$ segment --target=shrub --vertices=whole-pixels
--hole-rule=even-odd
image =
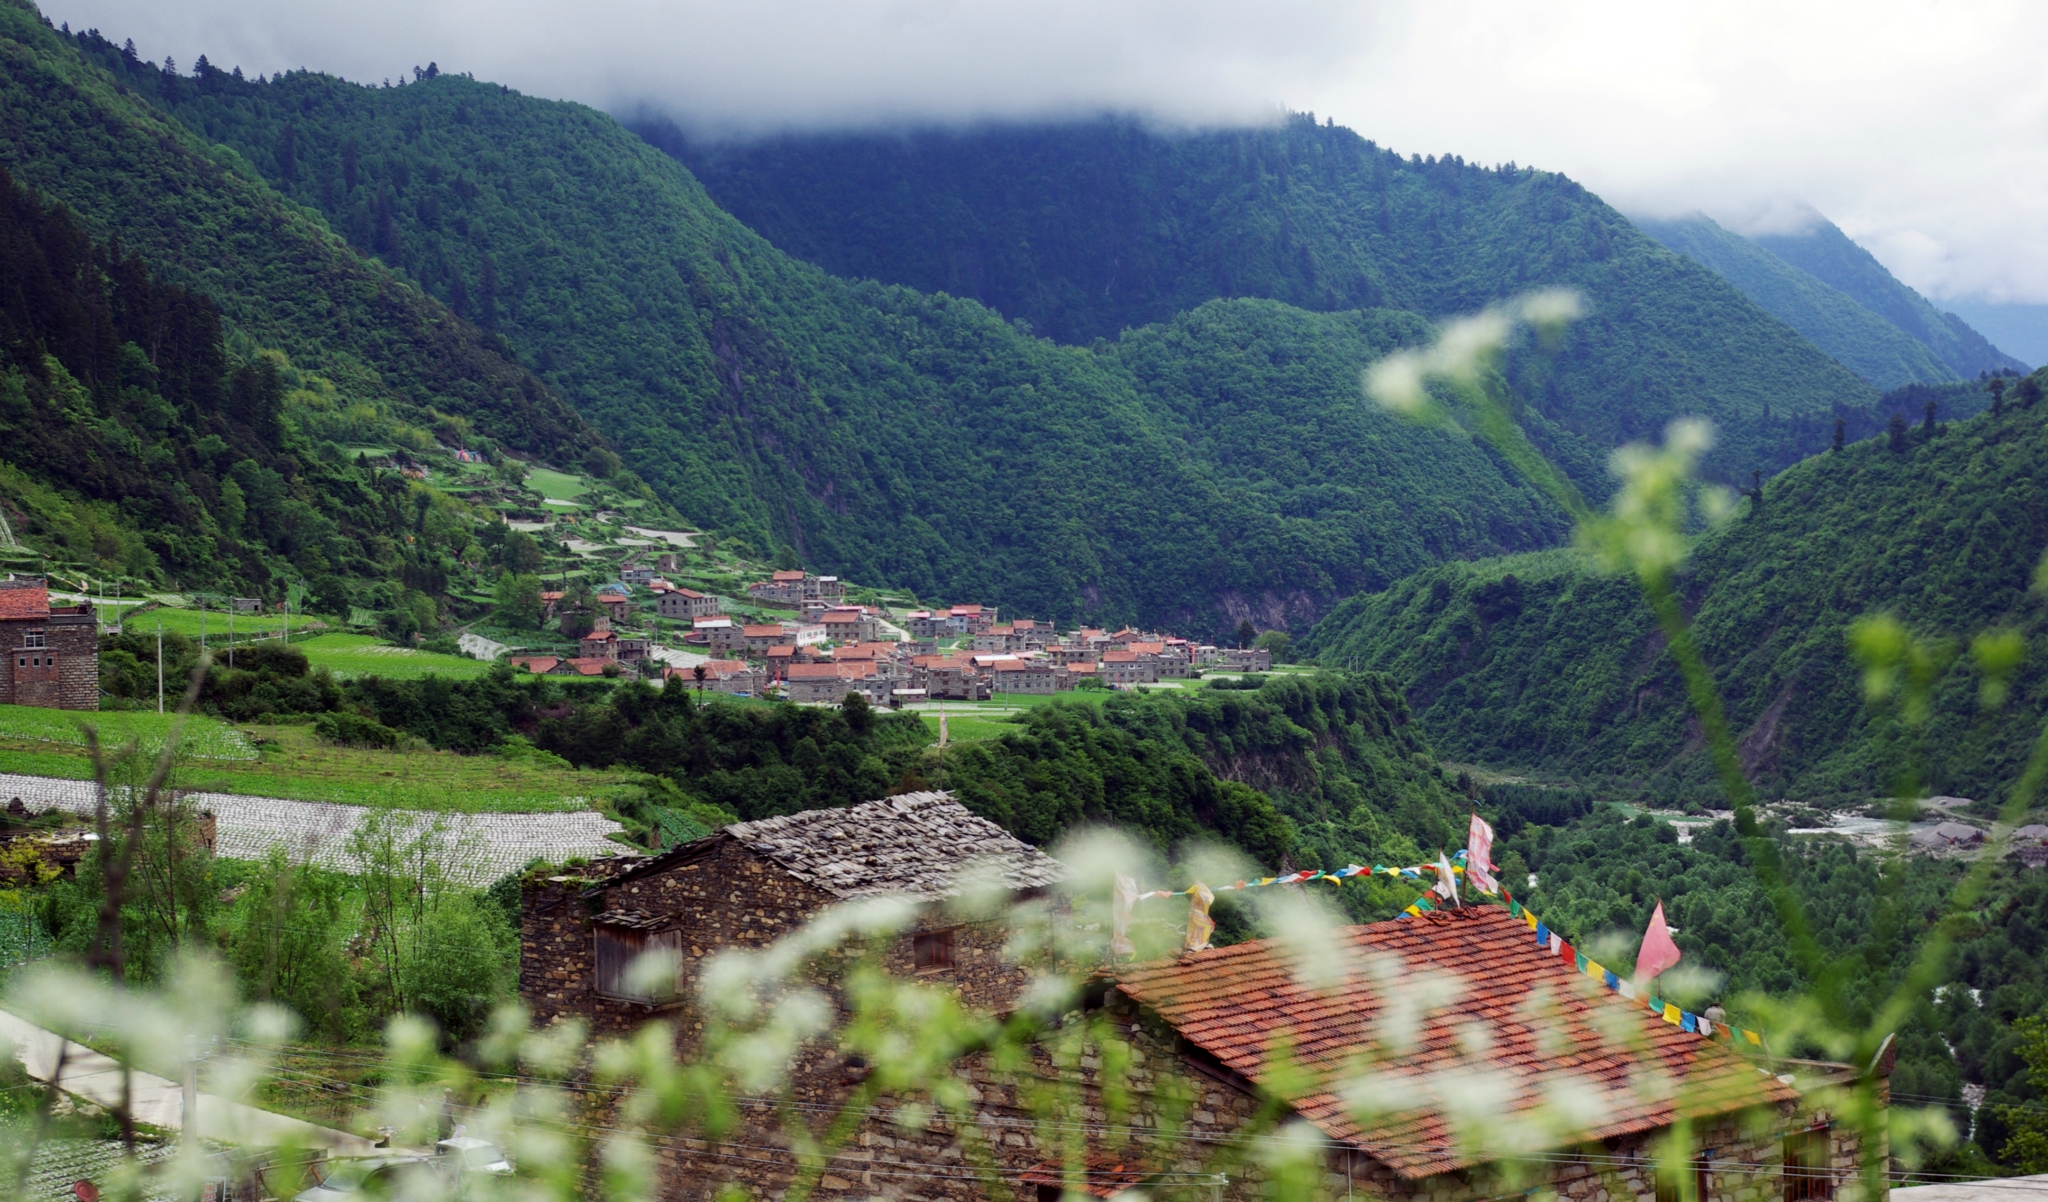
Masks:
[[[314,722],[315,736],[334,745],[378,749],[394,749],[399,745],[401,733],[370,718],[344,711],[319,715]]]

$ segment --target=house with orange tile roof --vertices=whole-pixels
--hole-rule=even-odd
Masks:
[[[1676,1123],[1689,1124],[1685,1193],[1701,1202],[1819,1202],[1842,1195],[1857,1179],[1863,1149],[1858,1127],[1841,1120],[1845,1088],[1868,1079],[1882,1108],[1892,1065],[1891,1044],[1867,1067],[1780,1059],[1678,1026],[1592,980],[1506,908],[1485,904],[1324,931],[1315,940],[1267,939],[1096,969],[1082,1006],[1125,1051],[1120,1121],[1075,1121],[1048,1136],[1021,1097],[1037,1074],[1057,1075],[1085,1112],[1099,1112],[1105,1077],[1091,1057],[1057,1070],[1049,1057],[1001,1071],[973,1052],[954,1071],[972,1083],[973,1124],[1017,1136],[982,1144],[988,1170],[1038,1199],[1131,1197],[1124,1190],[1157,1188],[1161,1197],[1250,1202],[1269,1196],[1271,1155],[1283,1147],[1310,1155],[1315,1198],[1401,1202],[1487,1202],[1541,1197],[1564,1202],[1650,1202],[1682,1196],[1659,1156]],[[980,1174],[933,1171],[960,1162],[955,1126],[897,1124],[893,1108],[876,1108],[859,1123],[825,1173],[847,1184],[820,1191],[831,1199],[867,1197],[876,1182],[918,1181],[917,1198],[941,1202],[983,1202],[990,1195]],[[795,1172],[794,1158],[774,1143],[777,1099],[741,1099],[739,1121],[752,1155],[735,1159],[700,1141],[676,1141],[662,1155],[670,1185],[735,1181],[756,1196],[775,1197]],[[844,1096],[846,1060],[828,1055],[805,1062],[798,1096]],[[869,853],[850,864],[891,864],[900,853],[848,829],[802,845],[819,856],[847,846]],[[731,869],[704,873],[703,896],[743,886],[749,875]],[[615,887],[604,894],[618,922],[641,922],[652,907],[625,908]],[[552,978],[535,986],[537,1010],[564,999]],[[562,902],[559,920],[550,932],[598,907]],[[965,997],[974,1009],[1004,1010],[1004,995]],[[697,932],[721,928],[699,920],[684,945],[711,943]],[[573,929],[562,946],[584,948],[590,936]],[[1178,896],[1141,905],[1186,905]],[[522,972],[544,957],[522,954]]]
[[[1129,650],[1111,650],[1101,653],[1100,668],[1102,679],[1113,687],[1130,687],[1140,684],[1157,682],[1156,661],[1146,659]]]
[[[0,648],[6,655],[0,663],[0,703],[62,709],[95,710],[99,708],[98,622],[91,605],[50,606],[46,578],[10,575],[0,582]]]
[[[508,662],[511,666],[538,675],[548,674],[562,661],[561,657],[540,655],[508,657]]]
[[[1497,905],[1474,905],[1335,930],[1310,966],[1300,946],[1272,938],[1102,971],[1107,1013],[1190,1067],[1214,1124],[1197,1138],[1225,1140],[1285,1088],[1285,1109],[1313,1130],[1335,1189],[1374,1198],[1446,1200],[1490,1198],[1505,1175],[1524,1190],[1573,1202],[1678,1196],[1658,1175],[1656,1149],[1681,1115],[1691,1124],[1702,1202],[1830,1198],[1859,1171],[1857,1129],[1834,1123],[1827,1092],[1862,1075],[1854,1066],[1754,1060],[1724,1032],[1717,1039],[1690,1032],[1584,976],[1569,948]],[[1889,1050],[1872,1069],[1881,1078],[1890,1072]]]

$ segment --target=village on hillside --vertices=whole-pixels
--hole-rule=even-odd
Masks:
[[[1272,652],[1266,647],[1217,647],[1163,632],[1077,627],[1062,632],[1053,623],[1027,618],[1001,619],[997,606],[974,603],[906,609],[852,601],[845,581],[800,570],[779,570],[745,585],[742,599],[675,584],[680,556],[665,551],[621,565],[617,580],[598,586],[584,603],[566,589],[546,589],[538,595],[545,619],[576,641],[573,654],[514,654],[513,665],[536,674],[682,679],[705,690],[741,697],[777,697],[801,704],[837,704],[856,693],[871,704],[898,707],[932,701],[987,701],[1004,694],[1054,694],[1078,688],[1126,689],[1199,675],[1204,668],[1259,672],[1272,668]]]

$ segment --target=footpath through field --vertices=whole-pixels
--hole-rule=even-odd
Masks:
[[[556,863],[573,856],[594,858],[627,850],[607,837],[623,827],[593,811],[512,814],[472,813],[443,815],[400,810],[410,830],[423,830],[437,820],[447,823],[443,868],[453,880],[481,887],[539,857]],[[257,860],[280,844],[294,860],[343,871],[356,871],[359,867],[348,849],[349,837],[373,811],[368,807],[207,792],[183,794],[194,806],[212,813],[216,821],[216,854],[229,859]],[[0,806],[17,797],[30,809],[54,808],[89,816],[95,809],[95,786],[89,781],[0,773]]]

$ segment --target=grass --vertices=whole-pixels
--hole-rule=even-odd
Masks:
[[[546,499],[558,501],[571,501],[589,491],[589,482],[582,477],[547,468],[537,467],[530,470],[525,479],[526,486],[537,491]]]
[[[228,614],[215,608],[202,613],[198,608],[178,609],[164,607],[137,615],[129,615],[123,619],[130,634],[152,634],[160,622],[165,633],[178,633],[194,639],[199,637],[203,623],[209,646],[218,642],[224,646],[229,628]],[[317,619],[304,615],[237,613],[233,619],[233,631],[237,645],[257,635],[274,634],[283,629],[300,630]]]
[[[102,746],[115,747],[135,738],[144,752],[153,755],[160,752],[175,716],[147,711],[82,712],[0,704],[0,738],[26,744],[60,744],[77,746],[83,754],[85,724],[96,726]],[[255,759],[256,751],[247,738],[228,724],[202,715],[188,718],[181,743],[187,755],[200,759],[233,761]]]
[[[1001,718],[976,716],[949,712],[947,716],[947,730],[949,742],[962,742],[992,739],[1007,733],[1015,733],[1020,729],[1016,724]],[[927,712],[921,715],[928,729],[936,739],[939,728],[939,714]]]
[[[179,788],[246,795],[457,813],[546,812],[587,809],[633,783],[629,772],[577,770],[530,757],[467,756],[443,751],[379,751],[329,746],[317,740],[306,726],[252,726],[246,728],[256,758],[241,762],[189,760],[179,766],[174,782]],[[66,752],[9,738],[0,742],[0,772],[89,780],[92,768],[82,748]]]
[[[339,677],[379,676],[392,679],[415,679],[435,674],[466,678],[480,675],[489,670],[489,663],[464,657],[395,646],[368,635],[334,633],[319,635],[296,644],[314,668],[325,667]]]

